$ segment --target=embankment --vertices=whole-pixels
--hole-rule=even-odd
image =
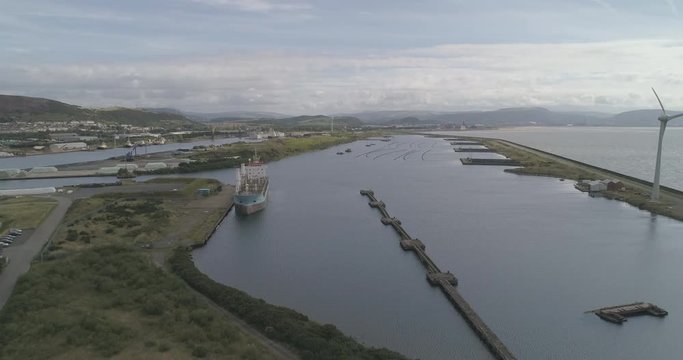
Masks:
[[[582,162],[534,148],[505,140],[485,138],[476,138],[484,143],[488,147],[509,158],[520,162],[521,168],[508,169],[504,171],[524,175],[546,176],[576,180],[588,179],[592,180],[607,179],[615,179],[621,181],[624,185],[624,190],[611,190],[600,193],[603,197],[625,202],[640,209],[649,211],[656,214],[683,221],[683,191],[664,186],[660,188],[661,193],[659,201],[650,201],[650,194],[652,187],[652,183],[648,181]]]
[[[263,300],[255,298],[240,290],[220,284],[208,277],[196,268],[188,249],[182,248],[177,248],[169,260],[172,271],[180,277],[193,288],[221,307],[234,314],[259,330],[269,338],[286,344],[297,351],[304,360],[331,359],[360,359],[387,360],[392,359],[401,360],[406,358],[395,352],[385,349],[368,348],[340,332],[334,325],[328,324],[322,325],[309,319],[304,315],[288,308],[268,304]]]

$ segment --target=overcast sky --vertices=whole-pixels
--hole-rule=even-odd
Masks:
[[[271,111],[295,114],[337,113],[370,110],[461,110],[527,106],[612,112],[658,105],[649,88],[654,85],[669,108],[683,108],[683,18],[675,0],[332,0],[140,0],[92,1],[21,0],[4,2],[0,16],[0,93],[44,97],[86,106],[170,107],[205,112],[240,110]]]

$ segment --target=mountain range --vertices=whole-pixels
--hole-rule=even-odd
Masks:
[[[171,129],[182,129],[205,128],[205,126],[189,119],[182,114],[166,112],[152,112],[139,109],[121,108],[100,109],[86,108],[49,99],[8,95],[0,95],[0,122],[59,122],[82,121],[94,121],[109,124],[127,124],[135,126],[152,127]]]
[[[0,95],[0,122],[25,121],[23,122],[49,121],[95,120],[108,123],[123,123],[140,126],[152,126],[170,128],[206,128],[207,124],[228,123],[240,123],[296,129],[328,128],[334,118],[335,126],[358,127],[365,124],[376,125],[393,125],[464,124],[468,126],[479,125],[489,127],[512,126],[564,126],[568,125],[583,126],[658,126],[657,118],[662,111],[655,109],[636,110],[613,114],[595,112],[567,111],[553,111],[538,107],[507,108],[488,111],[464,111],[456,112],[434,111],[374,111],[329,115],[306,115],[294,116],[271,112],[234,111],[214,113],[187,112],[172,108],[145,108],[135,109],[118,107],[109,109],[86,108],[48,99],[8,95]],[[676,126],[675,120],[671,125]]]

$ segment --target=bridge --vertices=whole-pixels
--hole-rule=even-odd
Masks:
[[[430,285],[439,287],[455,308],[461,314],[468,324],[497,359],[504,360],[516,359],[495,334],[483,321],[474,310],[459,293],[456,288],[458,281],[454,274],[442,271],[427,254],[425,245],[418,239],[412,238],[403,227],[400,220],[391,216],[386,209],[386,205],[383,201],[379,201],[372,190],[360,190],[360,194],[369,198],[369,203],[370,207],[378,209],[382,215],[381,222],[385,225],[391,225],[398,234],[400,238],[399,244],[404,251],[412,251],[426,268],[427,272],[426,278]]]

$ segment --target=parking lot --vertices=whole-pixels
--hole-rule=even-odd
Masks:
[[[0,236],[0,254],[2,249],[16,244],[20,244],[26,237],[31,235],[20,229],[11,229]]]

